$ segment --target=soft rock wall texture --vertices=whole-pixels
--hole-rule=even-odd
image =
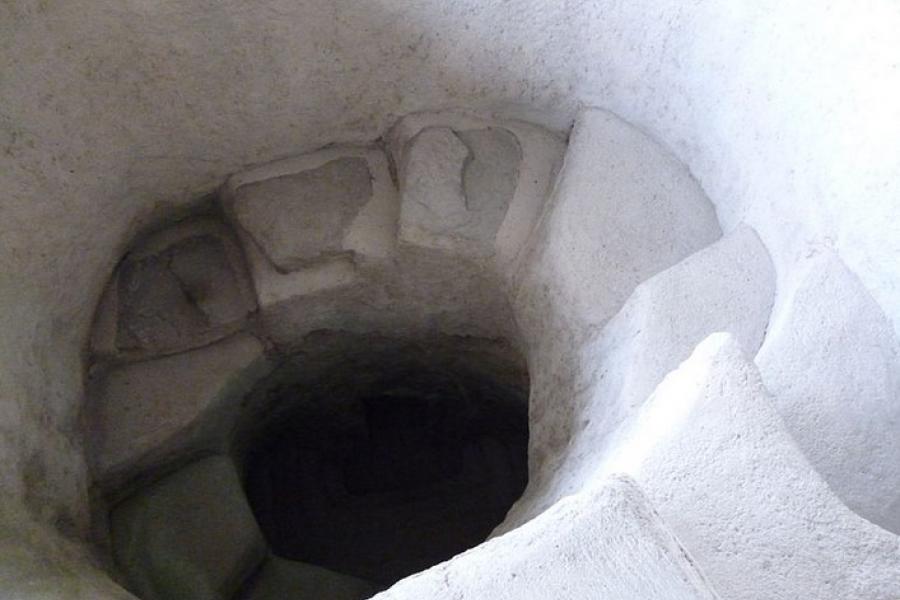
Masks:
[[[536,122],[564,132],[582,105],[601,106],[624,118],[672,153],[668,162],[685,164],[719,217],[689,222],[700,233],[632,283],[674,264],[744,222],[755,230],[770,256],[776,284],[769,332],[757,362],[787,428],[815,469],[847,505],[882,527],[897,531],[896,463],[896,332],[900,326],[900,231],[900,150],[899,12],[889,0],[856,3],[675,1],[621,3],[584,0],[555,5],[533,0],[506,2],[360,2],[180,3],[60,3],[20,0],[0,6],[0,258],[0,448],[4,546],[20,565],[2,572],[19,597],[40,596],[48,586],[34,563],[45,552],[48,526],[78,538],[88,529],[87,480],[81,420],[86,347],[94,309],[118,260],[135,234],[186,209],[218,188],[229,174],[283,157],[300,156],[328,144],[366,144],[384,135],[402,114],[458,106]],[[600,331],[632,291],[627,286],[599,299],[578,294],[598,287],[596,278],[545,280],[541,289],[516,288],[524,271],[508,268],[500,276],[517,297],[552,303],[554,294],[567,294],[579,313],[604,305],[603,315],[585,322],[576,314],[557,311],[578,335]],[[266,276],[272,304],[301,290],[330,289],[354,279],[356,266],[339,258],[298,278],[278,272],[246,249],[256,289]],[[537,393],[577,375],[560,371],[569,361],[540,336],[534,311],[516,313],[528,346],[546,353],[529,356]],[[563,455],[579,416],[572,405],[533,404],[534,417],[547,422],[545,443],[531,442],[534,465]],[[60,597],[99,595],[86,567]],[[523,229],[499,227],[498,236],[519,248]],[[438,119],[429,125],[464,132],[483,128]],[[295,314],[272,312],[270,318],[302,332]],[[82,558],[78,552],[54,550],[54,565]],[[517,209],[530,223],[537,206],[524,200]],[[478,146],[462,134],[458,154]],[[374,199],[380,170],[370,160]],[[754,275],[766,281],[764,261],[757,261]],[[535,155],[522,147],[520,168]],[[493,286],[474,282],[473,294]],[[689,186],[687,175],[669,183]]]
[[[134,241],[110,278],[95,315],[83,424],[92,479],[93,537],[108,553],[124,586],[144,598],[297,596],[358,600],[479,543],[500,523],[527,483],[528,378],[504,287],[538,218],[565,149],[560,136],[521,121],[487,120],[450,112],[416,115],[399,123],[389,145],[331,147],[234,174],[201,214],[166,224]],[[423,171],[456,173],[455,183],[388,169],[417,151],[416,139],[435,129],[460,142],[467,155],[455,165],[428,151],[415,157]],[[403,210],[428,203],[411,221],[434,236],[403,236]]]

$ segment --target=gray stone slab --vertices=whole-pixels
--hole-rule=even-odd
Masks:
[[[217,456],[194,462],[137,493],[114,508],[110,516],[113,552],[116,563],[126,576],[129,588],[143,600],[230,600],[244,580],[265,557],[266,546],[243,492],[237,473],[229,458]]]
[[[321,165],[295,173],[245,184],[235,190],[231,209],[238,224],[248,232],[275,266],[281,271],[294,271],[326,256],[343,252],[344,237],[357,214],[373,195],[372,178],[368,164],[363,157],[338,157]]]
[[[88,411],[88,423],[91,433],[89,444],[95,475],[101,481],[125,478],[140,469],[148,469],[181,453],[217,449],[221,447],[238,402],[251,385],[269,370],[262,343],[251,335],[239,334],[215,344],[185,353],[115,367],[92,385],[91,404]]]

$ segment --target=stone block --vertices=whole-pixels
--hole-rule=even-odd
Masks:
[[[226,211],[237,227],[245,232],[278,273],[284,274],[304,269],[340,255],[353,253],[366,258],[382,259],[390,255],[395,245],[398,202],[386,157],[380,149],[372,147],[340,146],[325,149],[305,155],[272,163],[231,176],[223,191],[222,200]]]
[[[257,295],[257,302],[264,315],[267,309],[280,304],[329,290],[335,290],[359,283],[360,277],[357,267],[351,255],[346,253],[323,259],[316,263],[292,272],[282,273],[276,269],[248,234],[244,233],[239,235],[244,241],[244,246],[250,267]]]
[[[424,129],[407,144],[401,166],[402,186],[402,201],[399,238],[404,243],[456,252],[493,254],[495,237],[504,218],[518,181],[521,150],[515,137],[507,130],[493,129],[458,131],[443,127]]]
[[[257,305],[242,252],[232,232],[223,224],[210,217],[184,221],[152,235],[130,251],[116,270],[99,306],[92,343],[93,351],[100,356],[135,359],[178,352],[207,344],[237,331]]]
[[[796,271],[782,310],[772,324],[756,360],[767,388],[772,392],[777,407],[788,428],[810,461],[848,506],[872,522],[900,534],[900,348],[890,321],[859,280],[833,252],[826,251],[808,261]]]
[[[554,378],[552,368],[540,367],[532,373],[533,389],[531,432],[533,446],[546,448],[540,459],[534,459],[531,486],[505,523],[504,530],[523,522],[565,495],[580,489],[593,474],[604,453],[616,444],[616,430],[640,409],[666,374],[678,366],[706,336],[718,331],[732,332],[748,353],[755,353],[762,343],[775,295],[775,273],[767,252],[753,230],[744,226],[639,285],[619,312],[611,319],[595,339],[584,344],[573,364],[572,376],[562,383]],[[562,430],[570,441],[554,450],[552,440]],[[569,412],[560,411],[559,406],[570,406]]]
[[[637,480],[661,515],[700,565],[722,597],[735,599],[818,600],[824,598],[865,598],[869,600],[889,600],[900,597],[900,538],[850,511],[837,497],[804,456],[788,432],[760,378],[759,372],[732,335],[718,332],[702,342],[687,361],[663,380],[611,455],[598,465],[598,472],[626,472]]]
[[[143,600],[230,600],[245,579],[265,557],[267,548],[244,496],[237,472],[229,459],[219,455],[194,462],[137,493],[113,508],[110,518],[114,560],[126,576],[129,589]]]
[[[279,270],[284,271],[296,270],[323,257],[342,252],[345,231],[359,211],[372,197],[371,175],[364,159],[357,157],[334,158],[320,166],[296,173],[243,185],[236,190],[232,209],[237,222],[249,233]]]
[[[223,190],[222,199],[226,213],[231,216],[245,250],[260,306],[263,310],[299,298],[360,283],[360,267],[374,262],[380,264],[394,253],[399,204],[386,156],[379,148],[334,147],[298,157],[275,162],[231,177]],[[275,194],[275,190],[285,188],[286,182],[318,181],[317,185],[325,185],[327,177],[321,174],[321,170],[336,163],[350,166],[347,175],[357,178],[357,182],[345,190],[344,201],[335,200],[321,217],[326,220],[317,225],[307,224],[317,230],[318,242],[310,246],[301,233],[305,212],[312,210],[312,200],[307,206],[289,193]],[[327,196],[347,187],[343,184],[334,186],[321,197]],[[368,189],[366,202],[356,202],[365,194],[352,192]],[[340,179],[339,167],[331,166],[333,178]],[[356,207],[341,213],[340,203]],[[261,226],[264,221],[273,223],[271,229]],[[365,186],[361,183],[363,170],[367,173]],[[311,191],[306,188],[301,195],[304,199]]]
[[[646,135],[606,111],[591,109],[580,113],[572,134],[565,161],[546,212],[528,250],[529,255],[516,279],[516,309],[527,336],[549,340],[568,322],[581,331],[587,326],[601,326],[620,308],[637,285],[718,239],[721,233],[714,208],[685,167]]]
[[[221,447],[238,402],[256,380],[269,370],[263,346],[256,338],[246,334],[240,334],[213,345],[181,354],[116,366],[92,384],[91,405],[88,409],[89,430],[93,433],[89,442],[95,476],[101,480],[118,479],[163,462],[180,453]]]
[[[537,126],[515,121],[492,121],[453,112],[416,114],[405,117],[389,134],[389,147],[398,165],[402,202],[399,233],[400,242],[408,245],[436,249],[473,257],[493,257],[503,272],[514,261],[538,217],[561,160],[564,145],[559,138]]]

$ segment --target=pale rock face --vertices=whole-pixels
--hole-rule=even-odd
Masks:
[[[243,255],[233,234],[222,224],[209,217],[181,222],[153,235],[131,251],[118,268],[99,307],[93,339],[93,352],[108,357],[139,358],[182,351],[209,343],[236,331],[256,306]]]
[[[543,128],[524,121],[489,119],[458,111],[415,113],[404,117],[390,130],[386,138],[388,150],[397,165],[402,205],[399,237],[405,244],[448,251],[492,264],[506,281],[511,280],[521,251],[539,218],[560,166],[565,146],[561,137]]]
[[[338,146],[294,158],[281,160],[233,175],[228,180],[221,194],[224,211],[230,216],[244,247],[260,306],[263,312],[280,304],[328,290],[337,290],[362,283],[360,267],[389,261],[395,250],[399,203],[387,158],[380,149],[373,147]],[[304,227],[311,228],[313,235],[303,233]],[[311,196],[304,203],[303,195]]]
[[[533,451],[531,485],[499,531],[506,531],[528,519],[562,497],[585,486],[620,441],[622,426],[630,421],[667,374],[690,355],[696,345],[712,332],[725,331],[732,333],[746,351],[754,354],[763,340],[775,292],[775,274],[767,252],[752,229],[744,226],[638,286],[620,311],[570,360],[575,366],[561,382],[554,364],[533,369],[531,434]],[[568,442],[554,453],[546,441],[558,435],[562,430]]]
[[[835,255],[816,258],[799,270],[783,269],[775,318],[765,338],[777,282],[769,252],[751,228],[739,225],[723,238],[713,208],[685,168],[647,136],[602,110],[587,109],[579,117],[558,183],[560,139],[531,124],[452,113],[408,115],[372,146],[336,146],[239,172],[228,179],[218,199],[235,232],[210,217],[177,223],[134,245],[113,275],[97,311],[92,341],[95,379],[88,408],[89,448],[98,504],[110,502],[113,555],[143,600],[179,597],[263,599],[293,594],[348,600],[373,593],[378,586],[312,565],[269,558],[231,462],[221,456],[183,465],[199,456],[232,452],[234,421],[252,402],[247,392],[271,366],[252,330],[277,352],[305,345],[310,353],[290,366],[314,372],[315,353],[326,350],[320,328],[355,333],[331,351],[378,353],[378,335],[479,337],[512,340],[526,349],[531,373],[531,477],[528,489],[489,542],[395,585],[384,598],[581,598],[599,592],[611,597],[716,598],[712,588],[737,599],[852,597],[892,600],[900,593],[900,539],[849,510],[838,498],[876,523],[895,528],[898,447],[895,443],[898,347],[885,316]],[[504,510],[520,490],[505,473],[502,443],[465,445],[462,478],[490,482],[473,497],[472,507]],[[102,595],[119,593],[92,570],[80,578],[48,577],[32,589],[54,581]],[[372,555],[387,565],[400,545],[429,565],[413,540],[381,536]],[[35,553],[24,553],[11,568],[18,591],[34,577]],[[25,489],[54,475],[32,454],[25,468]],[[344,494],[351,507],[349,537],[355,542],[369,517]],[[332,487],[348,466],[344,464],[326,478],[318,467],[293,471]],[[759,362],[777,397],[771,400],[746,354],[761,347]],[[325,537],[308,524],[297,527],[338,555]],[[435,511],[429,524],[445,524],[461,512],[451,503],[452,517]],[[361,460],[353,468],[365,474],[388,463]],[[715,331],[685,364],[664,378],[701,340]],[[636,478],[648,497],[615,473]],[[792,432],[816,468],[807,463],[788,432]],[[85,562],[85,557],[68,556],[59,564]],[[58,526],[76,530],[61,514]]]
[[[810,0],[606,2],[561,2],[477,0],[361,3],[347,0],[186,2],[49,2],[18,0],[0,4],[0,361],[0,594],[16,598],[127,598],[59,535],[30,535],[28,517],[63,529],[86,514],[88,478],[84,469],[82,413],[86,340],[104,283],[110,288],[96,318],[94,356],[116,363],[189,350],[223,339],[248,322],[214,323],[243,303],[187,302],[214,272],[216,290],[226,269],[208,246],[187,249],[208,268],[173,272],[166,249],[128,277],[135,290],[123,307],[113,272],[134,232],[179,214],[216,191],[227,177],[280,157],[314,154],[327,144],[367,144],[381,138],[394,159],[393,124],[417,134],[427,125],[462,132],[486,128],[422,116],[418,111],[467,106],[516,136],[522,155],[519,183],[494,241],[500,276],[460,266],[458,257],[405,256],[400,276],[363,276],[363,264],[393,259],[399,204],[377,204],[379,177],[371,166],[373,197],[354,219],[341,245],[353,258],[282,275],[260,248],[253,281],[270,304],[252,325],[275,330],[285,343],[317,326],[494,334],[508,330],[508,290],[540,398],[570,398],[600,361],[586,350],[637,286],[716,239],[718,231],[694,204],[637,203],[647,212],[621,220],[634,204],[598,202],[592,192],[604,188],[623,198],[668,181],[680,190],[702,187],[726,232],[745,222],[758,231],[779,276],[772,325],[758,360],[774,403],[809,460],[843,500],[877,523],[892,527],[896,388],[896,332],[900,330],[900,45],[900,13],[894,0],[827,4]],[[721,544],[702,556],[736,561],[726,594],[801,597],[895,598],[895,536],[838,541],[831,526],[857,532],[860,519],[839,517],[833,494],[819,483],[806,495],[807,469],[793,473],[783,463],[804,460],[774,436],[749,444],[709,434],[729,430],[728,419],[697,420],[713,427],[706,438],[687,428],[685,447],[668,446],[687,458],[690,444],[718,444],[735,462],[700,462],[676,482],[663,470],[654,503],[696,484],[698,508],[714,493],[720,513],[685,510],[703,529],[764,513],[757,532],[716,532]],[[604,107],[632,125],[591,147],[580,120],[556,202],[573,210],[542,213],[554,152],[581,106]],[[535,403],[534,417],[547,425],[531,452],[537,465],[567,449],[575,423],[588,428],[596,416],[580,402]],[[523,118],[549,125],[561,136],[537,152],[512,122]],[[122,336],[127,350],[118,347],[119,310],[141,317]],[[761,565],[737,560],[745,545],[754,550],[771,545]],[[827,248],[851,271],[806,259]],[[623,375],[638,402],[650,380]],[[271,176],[293,175],[348,156],[339,152],[326,161]],[[771,446],[784,450],[767,483]],[[566,560],[552,555],[554,575],[568,568]],[[823,510],[795,518],[802,502]],[[736,506],[733,497],[744,498],[765,513]],[[736,482],[735,472],[752,485],[752,496]],[[665,364],[644,356],[640,363],[654,369]],[[760,424],[780,431],[766,412]],[[728,390],[740,382],[715,379]]]
[[[718,597],[710,588],[694,561],[661,521],[638,486],[626,478],[610,478],[592,490],[569,497],[515,531],[489,541],[453,559],[404,580],[377,596],[376,600],[487,598],[499,600],[581,600],[587,598],[664,598],[672,600],[714,600]]]
[[[786,425],[809,460],[848,506],[873,522],[896,533],[900,533],[900,347],[891,331],[890,322],[859,281],[833,252],[826,251],[808,260],[795,274],[786,308],[773,323],[756,360],[763,378]]]
[[[511,291],[517,322],[528,345],[532,382],[531,422],[532,426],[532,480],[542,479],[567,452],[571,437],[588,422],[600,423],[603,414],[581,414],[600,374],[595,367],[602,357],[589,348],[607,322],[642,281],[670,267],[721,237],[712,207],[687,172],[649,138],[604,111],[586,110],[575,125],[566,159],[544,215],[524,251]],[[561,493],[536,481],[513,513],[509,528],[549,506]],[[762,262],[751,267],[764,285],[768,258],[762,253]],[[605,401],[615,407],[617,399],[598,397],[594,405],[599,411]],[[528,496],[535,490],[546,496],[541,501]],[[698,323],[693,325],[704,334],[711,332]],[[735,262],[727,259],[720,272]],[[678,356],[668,367],[673,368],[683,356]],[[700,316],[712,312],[697,308]],[[693,284],[701,285],[702,272]],[[765,299],[765,286],[759,293]]]
[[[288,346],[314,330],[333,328],[354,331],[416,333],[435,331],[484,337],[511,337],[514,330],[510,308],[492,266],[469,260],[462,260],[454,253],[431,248],[398,245],[400,202],[387,156],[380,148],[336,146],[294,158],[281,160],[230,176],[222,191],[221,204],[233,222],[246,253],[260,308],[260,323],[276,344]],[[246,231],[236,213],[240,189],[316,168],[347,156],[364,159],[372,177],[372,197],[344,227],[340,254],[328,254],[294,271],[282,272],[272,263],[260,243]],[[558,151],[559,141],[540,127],[520,127],[542,151],[541,157],[550,156],[549,144]],[[549,166],[544,165],[540,185],[525,186],[534,195],[548,188]],[[459,123],[470,129],[487,129],[486,122],[469,120]],[[477,137],[477,144],[491,149],[492,135],[486,141]],[[475,175],[475,188],[481,186],[482,175]],[[289,212],[293,207],[281,207]]]
[[[435,236],[463,229],[471,218],[468,213],[462,181],[463,166],[470,154],[468,148],[450,128],[431,128],[420,133],[409,143],[404,161],[400,234],[401,240],[426,246],[429,226]]]
[[[522,155],[518,142],[511,132],[500,129],[454,131],[444,126],[424,129],[408,143],[401,160],[401,190],[400,241],[409,244],[457,252],[466,255],[493,255],[495,239],[516,189]]]
[[[241,583],[263,559],[266,553],[265,543],[244,496],[238,474],[228,458],[210,457],[193,463],[136,494],[115,507],[111,514],[113,552],[116,563],[125,574],[130,588],[143,600],[171,600],[175,598],[189,598],[199,600],[228,600],[233,597]]]
[[[460,131],[456,134],[469,150],[469,160],[463,165],[462,176],[463,190],[466,200],[466,207],[469,212],[478,215],[475,226],[488,232],[492,240],[506,215],[509,204],[513,197],[520,178],[520,166],[522,159],[522,151],[516,136],[510,131],[497,128],[480,130],[468,130]]]
[[[683,165],[639,131],[602,110],[584,110],[575,124],[565,161],[548,208],[528,251],[532,254],[520,272],[515,302],[523,328],[534,340],[550,341],[555,317],[584,327],[601,325],[616,312],[637,284],[716,240],[721,234],[713,207]]]
[[[726,599],[779,599],[865,598],[869,600],[889,600],[900,596],[900,539],[850,511],[829,488],[793,441],[762,383],[756,366],[747,358],[732,335],[722,333],[709,336],[682,365],[660,384],[612,455],[607,471],[628,473],[640,483],[664,519],[702,567],[716,590]]]
[[[571,3],[425,0],[407,5],[330,1],[248,6],[246,2],[190,3],[130,2],[110,10],[105,2],[49,3],[23,0],[2,5],[0,112],[3,265],[0,352],[2,359],[2,488],[9,502],[43,508],[51,497],[78,510],[85,479],[75,464],[79,446],[71,424],[82,402],[81,358],[92,310],[128,238],[167,206],[177,210],[215,189],[228,174],[278,157],[306,153],[327,143],[376,139],[401,115],[434,107],[465,106],[550,123],[564,131],[579,105],[607,107],[669,147],[700,181],[728,229],[743,220],[757,228],[782,275],[808,246],[832,246],[900,330],[900,236],[898,230],[900,73],[896,40],[900,17],[893,0],[834,4],[827,10],[815,1]],[[24,480],[31,464],[45,465],[34,495]]]
[[[372,197],[371,175],[365,160],[357,156],[333,159],[320,166],[296,173],[243,185],[236,190],[232,210],[239,225],[248,232],[280,271],[295,271],[323,257],[343,251],[343,240],[345,231],[359,211]]]
[[[359,277],[356,265],[351,256],[341,255],[321,260],[317,263],[290,273],[280,273],[272,264],[248,234],[239,234],[244,241],[244,246],[255,285],[260,309],[264,313],[273,306],[305,296],[312,295],[322,291],[342,288],[358,283]]]
[[[445,254],[419,249],[398,249],[398,255],[388,263],[355,264],[354,278],[347,263],[327,263],[307,272],[302,285],[297,288],[286,287],[280,301],[261,309],[259,322],[275,345],[289,346],[315,330],[330,329],[386,335],[412,336],[437,333],[492,338],[515,339],[515,326],[510,306],[500,283],[493,274],[476,265]],[[294,294],[296,288],[302,293]]]
[[[265,357],[263,344],[248,334],[240,334],[215,344],[179,355],[117,366],[99,376],[93,388],[87,419],[91,433],[90,452],[95,478],[108,484],[113,480],[118,481],[164,462],[177,454],[220,449],[225,445],[225,437],[233,420],[237,401],[270,367]]]

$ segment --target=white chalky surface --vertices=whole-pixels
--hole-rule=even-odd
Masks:
[[[617,194],[673,181],[716,209],[707,219],[677,211],[625,236],[602,234],[620,215],[578,193],[569,216],[542,213],[546,176],[530,180],[532,195],[516,195],[496,236],[499,274],[418,256],[404,272],[429,273],[427,286],[398,277],[361,300],[343,286],[359,275],[358,270],[320,273],[269,288],[282,313],[262,319],[287,338],[323,324],[352,328],[425,329],[496,335],[509,330],[510,314],[493,288],[515,288],[516,317],[537,389],[578,389],[583,349],[642,281],[677,262],[745,222],[758,233],[775,267],[776,294],[769,333],[758,361],[777,408],[812,464],[851,507],[884,526],[896,528],[892,459],[896,332],[900,329],[900,46],[900,12],[892,0],[873,0],[865,4],[775,0],[547,3],[539,0],[361,3],[352,0],[194,3],[55,3],[21,0],[0,7],[0,288],[0,544],[0,588],[18,598],[123,598],[48,526],[87,537],[89,480],[82,424],[88,341],[98,301],[134,236],[204,206],[229,176],[335,145],[385,143],[402,116],[461,107],[503,127],[517,119],[547,125],[563,138],[580,108],[599,106],[629,123],[610,126],[629,133],[593,147],[576,131],[551,210],[564,189],[594,191],[599,184],[570,175],[616,165],[633,177],[607,177],[603,184],[631,182]],[[864,548],[870,561],[846,576],[851,592],[837,597],[898,597],[879,561],[893,556],[892,536]],[[828,546],[793,544],[771,563],[790,570],[795,556],[825,563],[818,576],[833,578]],[[536,466],[569,445],[569,431],[559,427],[531,450]],[[378,209],[376,236],[380,250],[396,242],[397,211]],[[674,224],[683,224],[695,243],[640,245]],[[615,265],[596,259],[606,240],[643,260]],[[552,407],[564,423],[589,420],[570,395]],[[811,269],[810,258],[831,252],[848,268]],[[754,501],[774,511],[766,527],[777,531],[780,517],[761,484]],[[523,152],[522,173],[536,174],[535,154],[517,133]],[[764,572],[741,591],[769,585]],[[812,518],[809,535],[818,535],[828,524]],[[815,487],[822,502],[835,502],[826,487]],[[343,241],[360,257],[358,242],[350,233]],[[394,299],[417,294],[417,301],[398,305]],[[672,178],[652,175],[668,163]],[[528,273],[534,255],[545,268]],[[711,472],[712,488],[727,480]],[[101,342],[97,354],[117,354]]]
[[[177,451],[210,449],[222,446],[228,427],[226,417],[243,390],[248,390],[255,380],[265,374],[269,367],[265,358],[263,345],[251,335],[240,334],[221,342],[183,354],[119,366],[98,378],[89,409],[88,422],[92,434],[91,445],[95,476],[101,479],[135,473],[138,466],[146,466],[171,456]]]
[[[500,530],[506,530],[524,522],[563,496],[578,491],[605,462],[619,441],[619,428],[637,412],[666,374],[687,358],[699,342],[714,331],[730,331],[748,352],[754,353],[762,343],[774,297],[774,273],[767,253],[753,230],[744,226],[638,286],[620,311],[574,355],[570,378],[559,383],[554,366],[532,373],[532,378],[549,384],[532,389],[531,444],[540,460],[533,460],[530,486]],[[569,442],[554,452],[550,441],[563,434]],[[558,407],[571,405],[569,414]]]
[[[613,478],[604,482],[595,490],[568,497],[543,514],[517,530],[492,540],[449,561],[403,580],[387,591],[374,597],[378,600],[397,600],[411,598],[454,599],[463,598],[492,598],[506,600],[557,598],[561,600],[648,598],[664,600],[714,600],[718,598],[692,560],[659,518],[638,487],[629,479]]]
[[[829,488],[793,441],[762,383],[757,369],[730,334],[718,333],[704,340],[687,360],[661,383],[612,457],[610,471],[628,473],[643,486],[652,503],[702,567],[716,590],[726,599],[785,599],[858,598],[889,600],[900,596],[900,538],[850,511]]]
[[[586,110],[579,115],[573,130],[568,151],[548,208],[532,242],[532,256],[523,267],[516,299],[528,334],[542,342],[551,336],[550,332],[530,331],[532,321],[538,328],[547,326],[546,312],[559,314],[563,320],[579,322],[582,326],[601,325],[614,314],[636,286],[651,275],[670,266],[716,240],[721,234],[713,207],[683,165],[639,131],[604,110]]]
[[[372,197],[372,177],[365,159],[350,156],[333,159],[313,168],[291,174],[246,184],[236,189],[231,209],[239,226],[250,233],[272,262],[282,271],[294,271],[323,257],[342,252],[344,232],[362,208]]]
[[[763,380],[788,428],[807,457],[833,489],[850,507],[875,523],[900,534],[900,418],[900,346],[892,334],[887,317],[854,276],[833,252],[827,251],[808,259],[793,283],[786,310],[771,325],[765,343],[756,358]]]

